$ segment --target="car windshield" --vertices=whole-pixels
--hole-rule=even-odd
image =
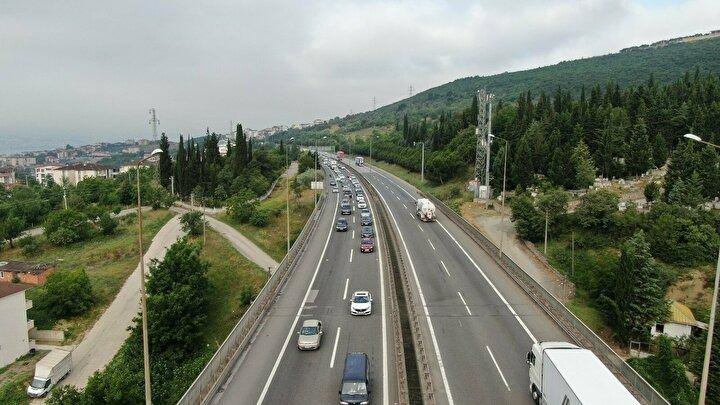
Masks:
[[[365,218],[369,218],[370,216],[370,214],[368,213],[362,212],[361,215],[361,217]]]
[[[312,335],[316,335],[318,334],[317,329],[317,327],[302,327],[301,331],[301,335],[307,335],[305,336]]]
[[[367,395],[367,388],[365,382],[344,382],[342,388],[342,395]]]
[[[368,297],[363,295],[364,296],[357,296],[354,298],[354,302],[357,303],[365,303],[369,302],[369,298]]]
[[[340,219],[339,221],[338,219],[338,224],[344,225],[348,222],[344,219]]]
[[[39,388],[37,389],[46,388],[49,386],[50,380],[46,380],[42,379],[34,378],[31,383],[30,385],[34,388]]]

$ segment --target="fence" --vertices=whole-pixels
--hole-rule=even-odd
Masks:
[[[437,198],[429,194],[422,193],[439,208],[442,213],[458,226],[492,257],[509,276],[564,329],[566,333],[581,346],[593,351],[613,373],[636,397],[651,405],[669,404],[666,400],[644,379],[621,358],[599,337],[568,309],[551,293],[529,275],[509,257],[504,253],[499,259],[499,247],[486,237],[474,226],[456,213]]]
[[[317,227],[322,213],[325,207],[325,198],[321,197],[319,202],[297,238],[275,272],[268,280],[256,298],[215,353],[208,363],[178,402],[178,404],[199,404],[204,403],[213,396],[226,377],[230,367],[248,344],[261,321],[274,302],[279,292],[301,255],[310,236]]]

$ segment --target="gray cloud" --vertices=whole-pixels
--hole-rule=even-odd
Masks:
[[[372,96],[376,96],[380,106],[404,97],[409,84],[419,91],[464,76],[498,73],[615,51],[625,46],[719,28],[720,10],[714,0],[692,0],[655,5],[647,1],[614,0],[498,1],[262,1],[231,1],[99,2],[95,1],[35,2],[4,0],[0,12],[0,151],[58,144],[149,136],[147,108],[157,107],[162,129],[175,136],[179,133],[201,133],[207,125],[216,130],[226,130],[232,120],[253,128],[336,116],[369,109]]]

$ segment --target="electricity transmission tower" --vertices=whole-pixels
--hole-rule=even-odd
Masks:
[[[152,125],[153,135],[153,141],[157,141],[157,125],[161,122],[157,119],[156,112],[155,108],[150,108],[149,112],[151,117],[148,123]]]
[[[373,96],[372,101],[372,110],[375,110],[376,108],[376,98],[377,97]]]
[[[413,95],[414,89],[412,85],[411,84],[408,88],[408,93],[409,97],[412,97]]]

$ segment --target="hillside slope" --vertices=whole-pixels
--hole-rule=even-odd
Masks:
[[[701,73],[713,72],[720,75],[720,38],[716,37],[697,41],[672,44],[664,47],[640,49],[570,61],[523,71],[509,72],[483,77],[477,76],[458,79],[372,111],[361,113],[331,121],[327,124],[277,134],[274,139],[290,136],[303,136],[303,132],[312,133],[337,124],[344,133],[364,128],[393,124],[406,113],[414,120],[427,116],[435,118],[441,111],[456,110],[467,107],[476,90],[483,87],[500,99],[514,102],[520,93],[528,90],[537,96],[541,91],[551,94],[559,87],[578,95],[583,85],[587,88],[597,84],[603,86],[612,81],[622,88],[643,83],[652,74],[659,85],[675,80],[686,72],[698,68]]]

